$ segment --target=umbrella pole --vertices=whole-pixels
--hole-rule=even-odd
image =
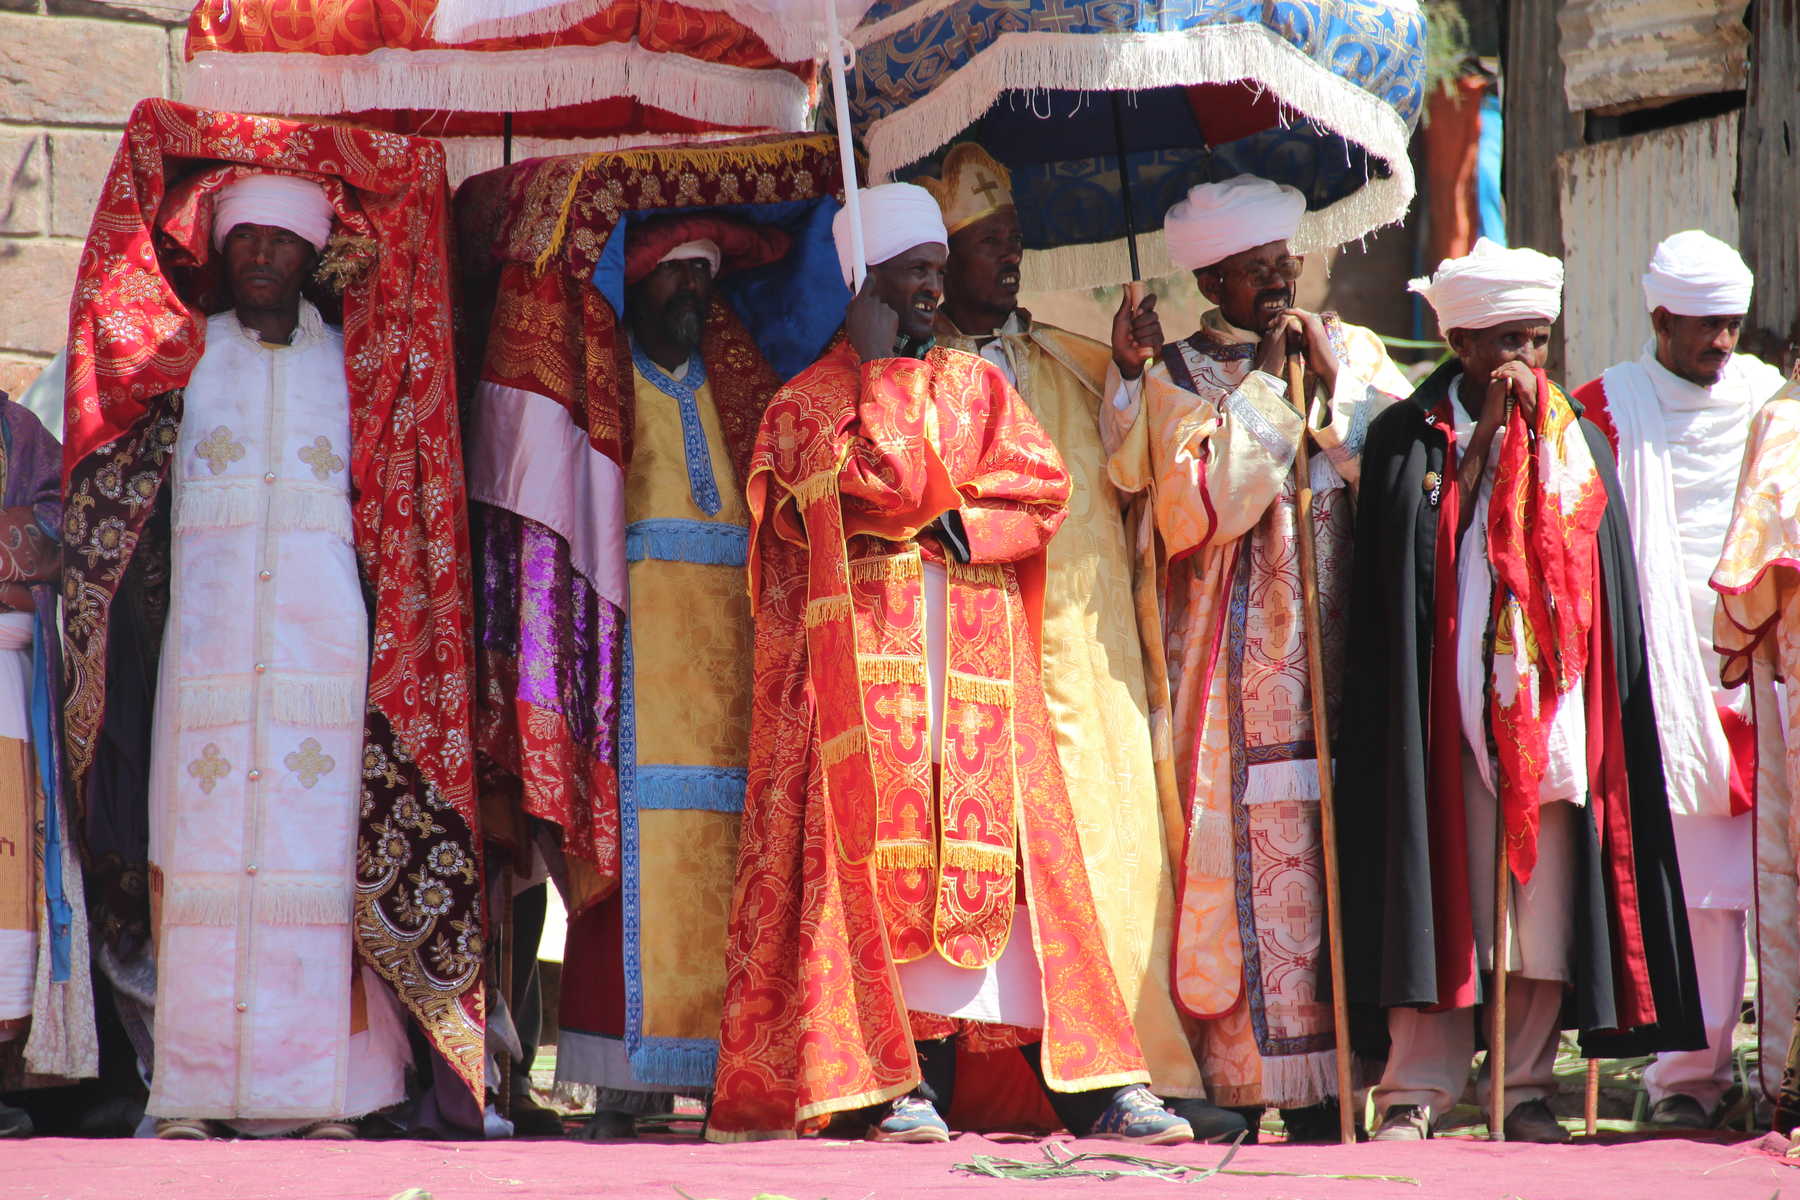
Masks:
[[[513,116],[511,112],[503,113],[502,138],[503,166],[511,165],[513,158]]]
[[[1134,212],[1126,154],[1123,124],[1119,93],[1113,90],[1109,95],[1116,150],[1119,162],[1120,190],[1131,277],[1131,281],[1124,286],[1128,306],[1135,310],[1145,297],[1146,289],[1142,281],[1136,237]]]
[[[1489,1123],[1491,1141],[1506,1141],[1504,1130],[1507,1058],[1506,1048],[1507,1010],[1507,968],[1510,958],[1510,866],[1507,851],[1507,836],[1504,804],[1496,789],[1495,844],[1494,867],[1495,873],[1493,951],[1493,983],[1490,1004],[1492,1017],[1488,1060],[1491,1088]]]
[[[866,275],[866,258],[860,212],[860,203],[846,85],[845,55],[851,48],[840,36],[836,0],[820,0],[825,12],[828,41],[828,50],[842,179],[851,238],[853,291],[860,291]]]
[[[1339,867],[1329,731],[1312,514],[1313,498],[1309,458],[1306,446],[1308,411],[1304,365],[1300,353],[1290,353],[1287,360],[1288,395],[1302,415],[1303,428],[1296,447],[1294,466],[1296,478],[1296,522],[1311,713],[1320,799],[1320,832],[1323,854],[1329,954],[1341,1143],[1352,1146],[1356,1140],[1350,1038],[1341,917]]]

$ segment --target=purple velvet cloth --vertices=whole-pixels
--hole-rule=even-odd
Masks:
[[[569,738],[598,761],[616,764],[624,626],[624,612],[601,597],[572,566],[566,541],[543,525],[494,506],[477,503],[470,506],[476,568],[477,635],[484,672],[493,655],[515,662],[519,699],[560,716]],[[481,692],[484,704],[490,694],[484,682]]]

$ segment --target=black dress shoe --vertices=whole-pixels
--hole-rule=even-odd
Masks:
[[[1194,1140],[1203,1143],[1231,1142],[1248,1129],[1254,1130],[1237,1111],[1220,1107],[1203,1098],[1175,1098],[1162,1101],[1166,1108],[1175,1115],[1187,1121],[1193,1131]],[[1254,1141],[1253,1133],[1246,1141]]]
[[[566,1131],[561,1115],[541,1105],[528,1095],[514,1093],[509,1114],[517,1137],[562,1137]]]
[[[1337,1143],[1340,1137],[1339,1107],[1337,1098],[1332,1097],[1317,1104],[1303,1107],[1279,1109],[1288,1144],[1323,1143]],[[1362,1140],[1362,1130],[1354,1130],[1358,1140]]]
[[[1712,1124],[1710,1116],[1695,1098],[1681,1093],[1671,1093],[1655,1103],[1648,1112],[1648,1123],[1656,1127],[1668,1129],[1703,1130],[1710,1128]]]
[[[1503,1123],[1503,1133],[1506,1141],[1545,1144],[1560,1144],[1570,1141],[1570,1136],[1543,1100],[1528,1100],[1518,1105],[1506,1117]]]
[[[33,1136],[34,1126],[28,1113],[24,1110],[0,1103],[0,1138],[23,1138]]]

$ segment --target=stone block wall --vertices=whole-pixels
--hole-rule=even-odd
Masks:
[[[177,0],[0,0],[0,389],[17,396],[63,343],[76,265],[98,193],[118,143],[123,121],[142,97],[179,95],[181,51],[188,8]]]

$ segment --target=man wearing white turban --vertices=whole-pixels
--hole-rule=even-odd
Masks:
[[[1007,1050],[1000,1067],[1033,1068],[1062,1120],[1077,1134],[1155,1144],[1191,1140],[1192,1130],[1142,1087],[1149,1076],[1102,939],[1056,752],[1040,662],[1045,546],[1064,519],[1071,483],[1053,444],[998,368],[982,357],[933,344],[948,248],[938,204],[924,188],[892,183],[861,193],[868,278],[849,306],[844,336],[776,395],[765,412],[749,470],[751,599],[756,629],[749,777],[728,939],[726,992],[709,1138],[788,1137],[833,1113],[869,1110],[874,1141],[945,1142],[959,1050]],[[849,279],[850,221],[841,214],[833,229]]]
[[[1503,813],[1509,883],[1505,1045],[1508,1112],[1488,1114],[1510,1141],[1558,1142],[1568,1137],[1548,1107],[1564,1013],[1581,1032],[1587,1053],[1624,1055],[1701,1045],[1693,970],[1649,688],[1643,682],[1637,570],[1606,439],[1541,371],[1553,323],[1561,311],[1562,263],[1528,249],[1507,250],[1483,238],[1471,254],[1412,284],[1432,305],[1455,356],[1370,427],[1359,499],[1338,790],[1347,982],[1360,1042],[1374,1054],[1391,1038],[1385,1071],[1374,1092],[1379,1140],[1423,1139],[1463,1092],[1475,1043],[1474,1008],[1495,985],[1495,837]]]
[[[163,1139],[205,1139],[215,1123],[258,1136],[304,1129],[308,1137],[354,1137],[352,1119],[399,1102],[411,1053],[394,990],[351,956],[357,819],[363,749],[369,619],[351,531],[349,456],[351,406],[341,335],[302,294],[330,234],[333,208],[320,184],[286,175],[250,174],[226,186],[214,198],[212,244],[222,255],[233,306],[207,319],[204,350],[185,390],[179,439],[170,458],[173,494],[168,616],[162,639],[150,763],[150,858],[159,906],[151,1087],[148,1108]],[[215,1014],[233,1004],[237,1021],[219,1025]]]
[[[1134,499],[1138,546],[1161,546],[1167,561],[1150,563],[1139,607],[1163,636],[1151,673],[1153,729],[1170,749],[1182,816],[1172,972],[1176,1003],[1196,1023],[1195,1048],[1209,1096],[1247,1116],[1253,1138],[1264,1106],[1280,1107],[1290,1141],[1337,1138],[1335,1039],[1329,1005],[1319,1002],[1327,960],[1317,761],[1302,614],[1294,463],[1300,438],[1311,438],[1317,556],[1326,629],[1339,630],[1361,447],[1370,419],[1410,389],[1372,332],[1293,306],[1301,262],[1288,247],[1305,207],[1298,190],[1245,176],[1194,188],[1164,219],[1169,254],[1214,305],[1192,337],[1164,346],[1152,297],[1114,317],[1112,364],[1100,416],[1113,486]],[[1310,417],[1303,419],[1284,374],[1291,349],[1306,359]],[[1327,678],[1336,678],[1344,641],[1332,635],[1325,646]]]
[[[1706,1128],[1733,1078],[1732,1045],[1745,983],[1745,922],[1753,888],[1752,820],[1770,821],[1757,845],[1769,851],[1772,886],[1759,905],[1760,1012],[1776,1017],[1763,1025],[1762,1084],[1766,1096],[1775,1096],[1796,998],[1794,858],[1774,852],[1786,843],[1786,806],[1774,798],[1783,781],[1779,722],[1755,723],[1749,690],[1725,691],[1713,645],[1714,596],[1708,582],[1720,558],[1752,417],[1784,384],[1779,370],[1735,350],[1752,292],[1752,273],[1732,247],[1698,229],[1671,235],[1656,248],[1642,286],[1654,333],[1636,358],[1617,364],[1575,393],[1594,421],[1613,436],[1637,556],[1662,561],[1678,546],[1680,570],[1649,571],[1641,582],[1648,663],[1698,973],[1708,1047],[1659,1057],[1644,1073],[1653,1125]]]

